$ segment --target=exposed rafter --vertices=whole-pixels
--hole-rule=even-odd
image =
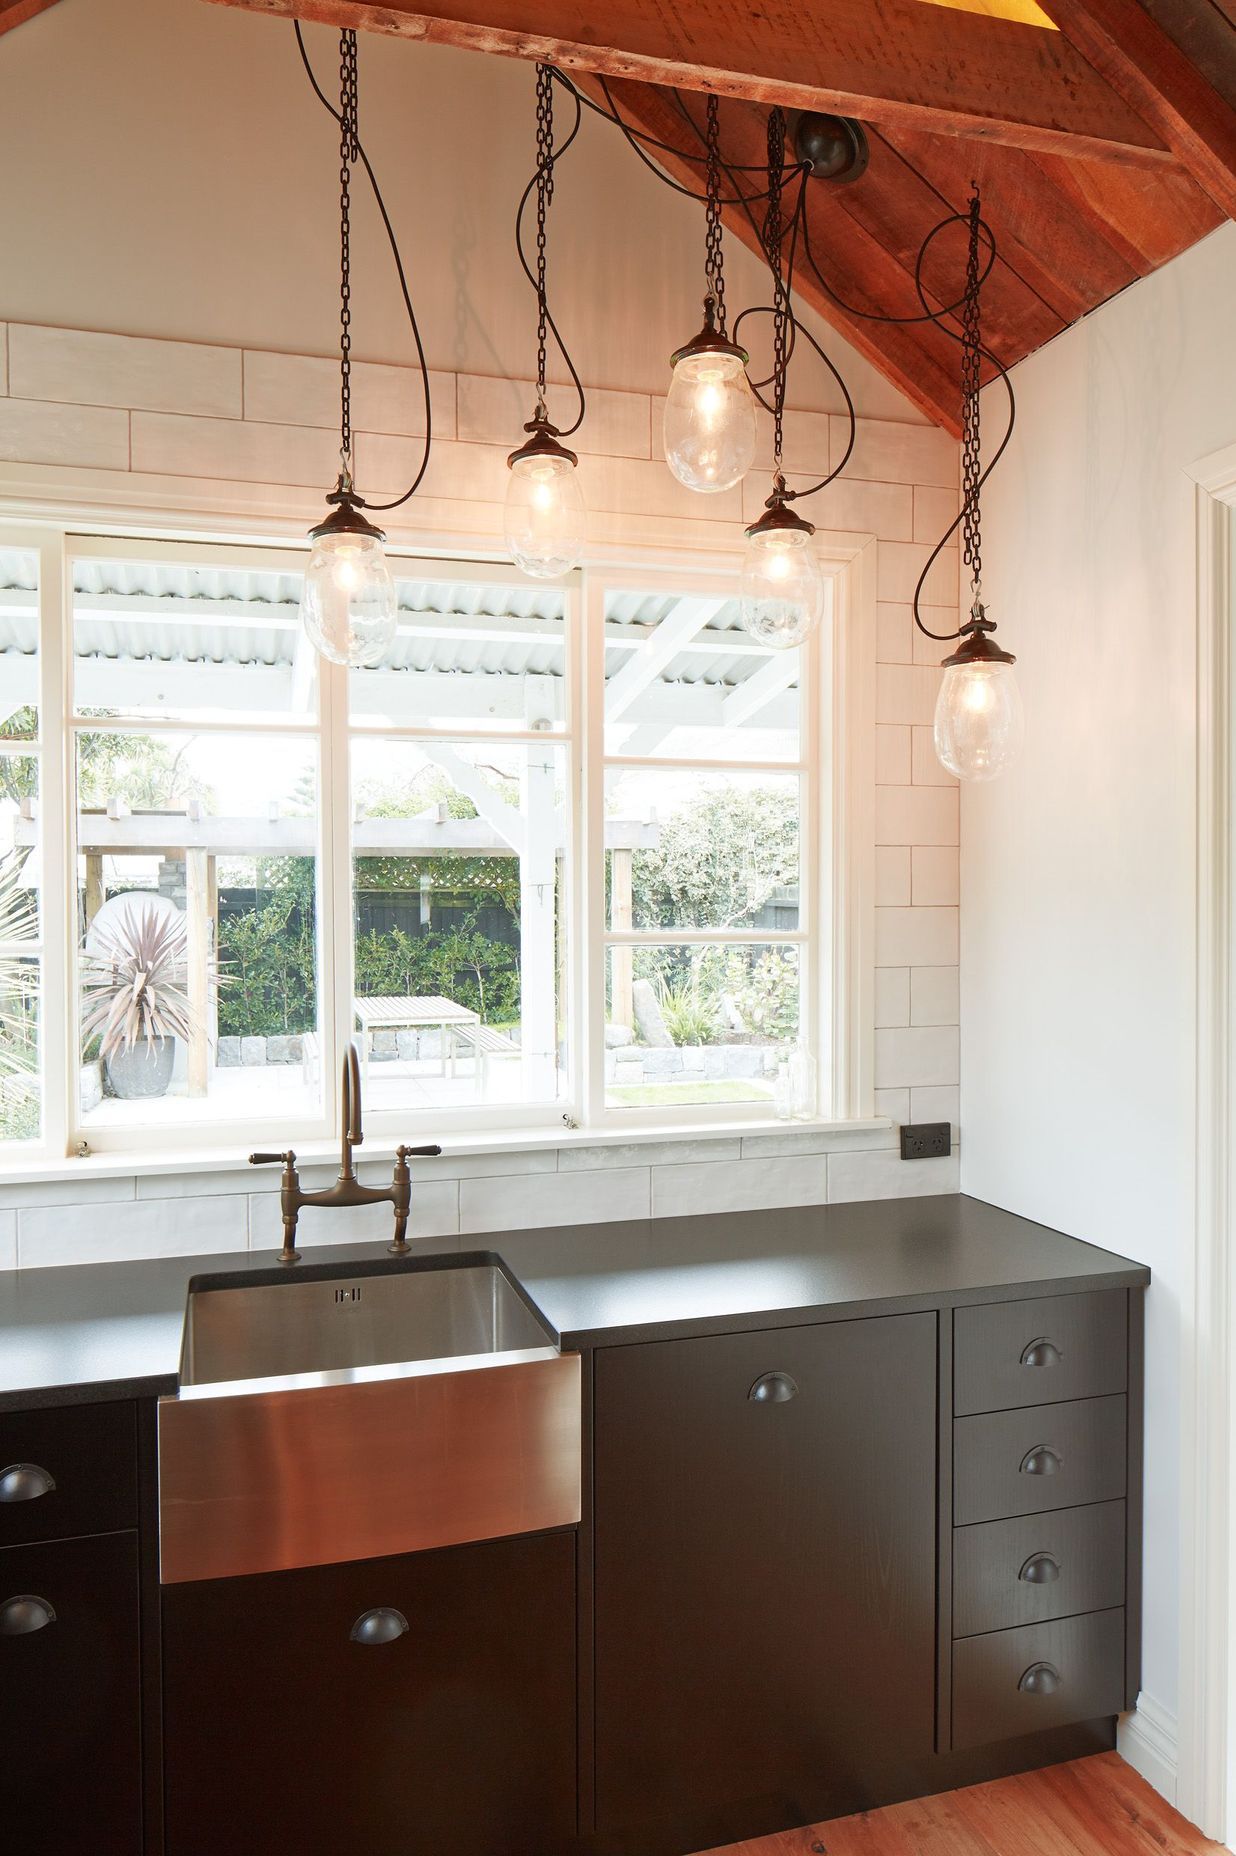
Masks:
[[[259,12],[366,29],[560,65],[571,70],[743,97],[763,103],[834,111],[883,125],[903,126],[1039,149],[1064,149],[1156,166],[1169,158],[1157,131],[1106,83],[1062,35],[1012,21],[918,4],[918,0],[835,0],[826,8],[803,7],[794,0],[768,0],[756,10],[739,0],[723,0],[697,18],[689,5],[666,7],[657,0],[614,0],[599,14],[582,13],[572,0],[291,0],[220,0]]]
[[[56,0],[0,0],[0,34],[6,33],[56,4]]]
[[[1128,101],[1228,217],[1236,217],[1236,39],[1227,18],[1208,0],[1120,0],[1043,0],[1046,9],[1068,39],[1104,79]]]

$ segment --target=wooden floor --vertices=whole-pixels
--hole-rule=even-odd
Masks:
[[[1223,1851],[1189,1824],[1113,1752],[867,1813],[708,1852],[704,1856],[925,1856],[1195,1856]]]

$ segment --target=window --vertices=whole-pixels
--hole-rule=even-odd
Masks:
[[[747,634],[728,588],[704,596],[692,581],[673,591],[662,580],[655,590],[601,582],[592,589],[594,630],[604,639],[598,662],[604,966],[597,985],[604,998],[603,1109],[647,1112],[639,1119],[664,1120],[705,1112],[768,1111],[792,1051],[801,1045],[818,1050],[811,1020],[810,897],[815,851],[803,822],[815,814],[815,778],[803,754],[803,689],[817,673],[815,644],[788,652],[771,652]]]
[[[320,663],[298,627],[302,551],[66,535],[50,530],[0,532],[0,1154],[7,1160],[73,1151],[324,1139],[333,1131],[344,1040],[361,1050],[370,1133],[412,1139],[481,1127],[642,1126],[771,1118],[790,1052],[827,1056],[831,877],[821,842],[831,757],[828,630],[795,653],[770,653],[742,630],[732,581],[715,570],[585,572],[561,586],[536,586],[505,567],[394,558],[400,626],[383,663],[351,673]]]

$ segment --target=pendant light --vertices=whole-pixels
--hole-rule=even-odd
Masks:
[[[322,656],[338,664],[367,668],[381,661],[396,631],[396,595],[383,547],[384,533],[363,515],[364,504],[353,485],[350,386],[350,185],[352,168],[359,158],[357,52],[356,32],[346,30],[340,33],[340,224],[341,292],[340,339],[341,417],[340,471],[334,490],[326,497],[331,512],[309,533],[313,544],[303,583],[300,617],[309,639]]]
[[[529,576],[540,579],[559,579],[579,564],[586,537],[586,511],[577,473],[578,456],[560,442],[560,430],[549,421],[546,405],[547,342],[550,323],[546,282],[546,221],[554,183],[553,112],[553,73],[548,65],[536,66],[537,140],[538,163],[536,177],[537,266],[535,282],[538,306],[537,396],[533,418],[523,427],[530,437],[507,457],[510,474],[505,501],[504,527],[507,546],[516,564]]]
[[[741,575],[741,613],[744,626],[757,640],[776,649],[795,648],[818,627],[824,608],[824,579],[812,545],[814,526],[789,507],[795,494],[787,488],[782,466],[784,410],[788,356],[789,294],[783,271],[783,230],[781,200],[785,150],[785,118],[779,107],[770,112],[768,128],[769,179],[763,244],[773,280],[773,407],[774,444],[772,489],[761,517],[746,529],[747,541]]]
[[[704,325],[698,334],[671,357],[672,377],[664,411],[663,432],[665,458],[673,475],[687,488],[708,494],[734,488],[752,466],[756,444],[755,404],[746,370],[748,352],[727,338],[720,203],[719,103],[715,93],[707,98],[706,131],[706,215]]]
[[[980,242],[986,230],[981,218],[979,193],[975,186],[968,209],[969,242],[965,290],[962,308],[962,511],[927,563],[915,592],[914,616],[920,630],[934,638],[921,619],[918,604],[927,573],[940,549],[960,523],[962,531],[962,557],[971,579],[970,618],[955,635],[959,647],[942,662],[944,672],[934,714],[934,745],[941,764],[959,779],[982,783],[998,777],[1020,752],[1024,730],[1022,702],[1013,669],[1016,658],[994,642],[995,623],[988,618],[982,599],[981,518],[980,366],[983,353],[980,320]]]

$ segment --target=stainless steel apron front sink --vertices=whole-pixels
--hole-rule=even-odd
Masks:
[[[159,1400],[160,1580],[172,1583],[374,1557],[572,1524],[580,1519],[581,1423],[579,1356],[560,1352],[556,1336],[494,1256],[479,1253],[410,1262],[361,1264],[351,1271],[309,1266],[287,1273],[194,1279],[188,1297],[178,1395]]]

